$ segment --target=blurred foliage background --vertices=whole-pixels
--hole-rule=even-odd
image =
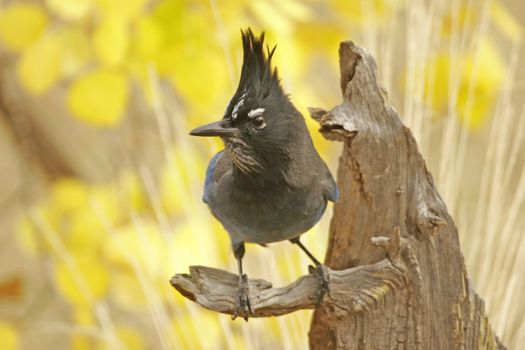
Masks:
[[[525,343],[525,272],[524,206],[525,196],[525,117],[524,112],[525,74],[522,43],[525,14],[521,0],[325,0],[232,0],[0,0],[0,291],[0,348],[7,349],[216,349],[269,348],[306,349],[310,311],[277,318],[232,322],[229,317],[204,310],[183,299],[169,287],[169,277],[195,263],[236,271],[228,237],[201,201],[203,178],[208,159],[222,147],[216,140],[192,140],[186,133],[196,125],[220,118],[237,84],[241,64],[240,29],[250,26],[256,31],[266,30],[269,44],[277,44],[275,60],[287,91],[305,116],[307,106],[331,107],[340,102],[337,48],[341,40],[352,39],[373,53],[391,101],[415,135],[441,193],[458,226],[468,270],[477,290],[485,300],[491,322],[510,349]],[[288,243],[278,243],[266,249],[248,246],[246,268],[250,276],[267,279],[280,286],[307,272],[308,260]],[[330,209],[320,224],[305,235],[305,243],[320,257],[325,251]],[[335,173],[340,146],[322,139],[307,116],[315,143]]]

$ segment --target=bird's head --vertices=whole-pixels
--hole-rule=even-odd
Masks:
[[[271,68],[271,60],[276,48],[264,47],[264,32],[258,37],[249,29],[241,32],[244,53],[242,70],[239,85],[226,110],[221,120],[193,129],[190,134],[196,136],[214,136],[221,137],[236,166],[244,173],[257,172],[265,168],[280,158],[287,158],[289,150],[288,146],[301,134],[307,133],[304,120],[282,89],[276,68]]]

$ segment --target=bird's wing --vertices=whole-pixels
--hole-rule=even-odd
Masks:
[[[335,202],[338,200],[339,196],[339,191],[336,183],[331,174],[329,170],[325,164],[324,171],[325,169],[321,182],[322,187],[323,185],[323,194],[326,199],[330,201]]]
[[[206,173],[205,184],[204,188],[203,201],[208,204],[210,196],[211,189],[214,183],[218,181],[227,171],[231,169],[231,159],[227,153],[224,150],[217,153],[210,161],[207,168]]]

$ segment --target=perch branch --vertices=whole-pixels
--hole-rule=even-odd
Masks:
[[[389,253],[389,257],[374,264],[354,267],[339,271],[328,269],[331,290],[330,295],[325,296],[324,303],[331,305],[337,310],[347,313],[357,313],[368,310],[382,300],[392,290],[403,285],[405,271],[402,263],[390,261],[390,256],[399,256],[392,251],[399,248],[399,234],[395,235],[395,230],[393,239],[380,238],[381,244]],[[238,287],[238,276],[234,274],[223,270],[201,266],[190,266],[190,274],[176,274],[170,281],[171,285],[183,295],[193,301],[210,310],[232,315],[235,308],[235,299]],[[278,288],[273,288],[270,282],[259,279],[249,279],[249,296],[254,313],[252,317],[263,317],[283,315],[298,310],[315,308],[314,296],[318,285],[315,275],[309,274],[299,278],[294,282],[286,286]]]

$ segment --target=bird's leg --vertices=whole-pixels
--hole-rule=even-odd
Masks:
[[[234,315],[232,315],[232,320],[239,316],[240,316],[246,320],[244,321],[248,321],[248,317],[252,315],[254,311],[252,311],[248,294],[248,278],[246,274],[243,274],[242,261],[245,251],[244,243],[241,242],[240,244],[233,244],[234,255],[237,261],[238,265],[239,279],[238,286],[238,290],[236,300],[236,305]]]
[[[326,266],[320,263],[304,245],[300,242],[299,237],[290,240],[292,243],[297,244],[302,251],[306,253],[308,257],[312,260],[315,266],[309,265],[309,273],[314,273],[317,275],[318,283],[319,287],[315,296],[316,298],[316,306],[318,307],[323,303],[324,296],[327,292],[330,296],[329,275]]]

